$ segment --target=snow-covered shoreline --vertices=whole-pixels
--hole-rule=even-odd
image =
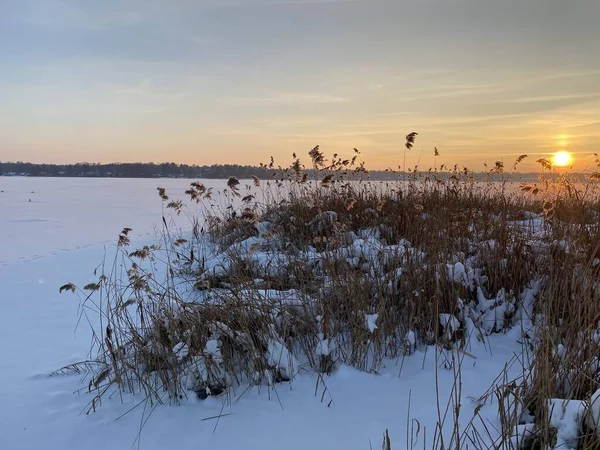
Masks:
[[[282,327],[277,315],[285,308],[321,308],[336,280],[324,272],[337,265],[371,280],[370,300],[356,311],[369,354],[378,345],[391,346],[389,306],[378,306],[381,296],[398,294],[397,281],[407,274],[444,278],[455,293],[472,293],[472,300],[458,298],[457,309],[438,312],[441,335],[432,342],[409,327],[401,330],[397,356],[384,352],[360,371],[350,366],[357,360],[344,332],[333,332],[322,313],[309,311],[318,339],[309,348],[317,358],[336,356],[332,374],[319,374],[298,348],[279,335],[267,343],[267,365],[279,368],[278,380],[268,378],[254,384],[229,383],[223,393],[200,400],[191,394],[174,406],[162,405],[149,410],[142,395],[116,391],[102,398],[93,414],[85,415],[96,393],[88,393],[87,381],[80,383],[81,376],[47,376],[59,367],[96,357],[95,353],[89,354],[91,326],[98,329],[92,309],[82,318],[80,300],[68,293],[59,294],[58,287],[69,281],[81,287],[118,263],[121,273],[131,262],[126,253],[161,242],[164,251],[188,253],[190,243],[170,248],[165,244],[189,235],[184,218],[168,212],[174,233],[167,239],[155,229],[164,212],[153,185],[147,199],[129,209],[128,218],[141,221],[124,253],[115,261],[117,233],[88,217],[83,236],[94,236],[98,243],[68,246],[61,252],[54,247],[68,241],[69,232],[56,222],[30,222],[41,229],[53,229],[61,239],[49,239],[47,250],[38,259],[30,249],[30,258],[16,258],[24,242],[44,242],[24,227],[13,243],[5,237],[19,230],[13,220],[24,220],[22,204],[0,221],[8,253],[0,254],[0,276],[5,324],[0,330],[2,346],[0,396],[4,406],[0,415],[0,440],[3,448],[71,447],[95,449],[107,447],[123,448],[139,444],[141,448],[281,448],[378,448],[384,431],[389,430],[393,448],[404,448],[408,440],[431,443],[437,426],[441,426],[446,437],[452,434],[454,420],[465,433],[475,429],[471,418],[488,421],[498,428],[484,437],[488,444],[499,437],[498,405],[493,402],[475,402],[492,386],[502,387],[508,381],[522,377],[536,336],[528,336],[535,324],[534,301],[540,287],[537,279],[523,280],[524,291],[516,292],[489,287],[485,255],[503,250],[499,242],[485,238],[484,232],[466,246],[468,253],[456,252],[432,265],[430,252],[404,238],[390,243],[384,228],[370,227],[330,234],[338,218],[329,213],[305,224],[320,240],[303,249],[289,247],[269,222],[256,222],[254,236],[238,238],[225,248],[196,247],[192,264],[186,264],[185,258],[174,264],[187,284],[178,287],[183,304],[227,304],[233,295],[274,317],[273,326]],[[551,240],[541,214],[524,211],[521,217],[508,221],[509,229],[530,239],[503,245],[513,256],[524,250],[539,259],[555,251],[570,253],[573,243]],[[288,277],[290,268],[309,268],[313,278],[323,277],[323,288],[273,288],[274,280]],[[580,413],[550,416],[563,441],[572,443],[573,421],[584,423]],[[133,225],[121,217],[128,203],[116,208],[110,203],[93,206],[119,220],[118,227]],[[458,388],[462,411],[460,417],[441,420],[438,413],[454,403]],[[221,358],[220,329],[203,347],[213,360]],[[181,340],[171,349],[180,362],[186,360],[194,347]],[[531,424],[520,423],[514,433],[531,432]],[[240,278],[240,260],[252,271]],[[514,262],[498,257],[499,270]],[[157,273],[158,280],[166,270],[158,263]],[[67,216],[72,231],[81,226],[80,222],[70,222]],[[232,287],[232,279],[245,284]],[[45,192],[45,201],[50,202],[51,193]],[[425,222],[429,219],[425,212],[419,213]],[[138,442],[140,424],[146,420]],[[43,221],[46,213],[37,211]]]

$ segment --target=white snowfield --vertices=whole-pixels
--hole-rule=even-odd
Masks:
[[[81,286],[93,280],[93,270],[104,260],[114,257],[116,239],[122,227],[133,227],[132,247],[156,242],[152,224],[160,226],[162,205],[155,189],[163,185],[175,197],[182,197],[189,180],[42,179],[0,177],[0,332],[0,450],[29,449],[140,449],[325,449],[364,450],[381,448],[383,432],[388,428],[393,449],[405,449],[409,438],[421,449],[425,438],[430,446],[438,417],[436,382],[439,388],[439,407],[443,415],[454,385],[454,371],[443,369],[443,356],[437,362],[434,347],[397,360],[389,360],[378,374],[368,374],[349,367],[341,367],[332,375],[320,377],[303,367],[289,366],[298,375],[291,381],[260,387],[231,389],[227,394],[198,401],[193,395],[178,406],[160,405],[151,412],[142,405],[130,411],[142,398],[126,394],[105,400],[95,413],[85,414],[93,397],[78,375],[49,377],[49,373],[65,365],[87,359],[90,342],[89,326],[83,319],[77,327],[79,299],[70,292],[59,294],[59,287],[69,281]],[[507,333],[488,336],[484,344],[474,340],[462,364],[462,421],[466,426],[478,405],[468,399],[479,397],[492,385],[514,355],[522,352],[521,330],[516,328]],[[492,427],[498,425],[497,404],[485,405],[480,412]],[[468,280],[468,272],[458,264],[447,269],[457,278]],[[365,315],[365,327],[376,330],[377,315]],[[449,330],[455,325],[453,316],[441,318]],[[509,365],[509,376],[519,376],[519,365]],[[210,181],[206,183],[222,189],[224,181]],[[572,407],[557,422],[577,413]],[[274,343],[270,353],[281,351]],[[414,346],[414,335],[406,337]],[[188,224],[182,216],[181,226]]]

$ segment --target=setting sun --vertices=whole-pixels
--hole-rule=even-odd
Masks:
[[[565,166],[569,165],[572,161],[572,157],[570,153],[565,151],[559,151],[554,154],[552,160],[554,165],[557,166]]]

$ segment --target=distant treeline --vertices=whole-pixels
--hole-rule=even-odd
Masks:
[[[117,163],[105,164],[93,163],[61,164],[39,164],[23,162],[0,162],[0,176],[66,177],[103,177],[126,178],[210,178],[219,179],[233,176],[241,178],[249,178],[253,176],[264,177],[269,173],[266,169],[259,167],[226,164],[222,165],[203,166],[169,163],[156,164],[152,163]]]
[[[113,163],[109,164],[89,163],[65,164],[40,164],[24,162],[0,162],[0,176],[64,177],[142,178],[226,179],[232,176],[243,179],[248,179],[255,176],[261,179],[269,179],[285,175],[285,170],[266,166],[261,167],[231,164],[204,166],[170,163]],[[397,180],[406,177],[414,177],[414,173],[404,174],[396,172],[378,170],[369,172],[368,177],[373,180]],[[501,178],[498,173],[491,175],[485,172],[471,173],[476,181],[487,179],[497,180]],[[534,173],[515,173],[509,178],[514,181],[535,179],[538,175]],[[353,174],[350,169],[345,178],[350,179],[365,178],[365,173]],[[443,179],[451,176],[451,172],[447,171],[438,172],[436,176]],[[315,178],[315,170],[306,170],[309,179]],[[427,176],[427,172],[422,172],[418,175]]]

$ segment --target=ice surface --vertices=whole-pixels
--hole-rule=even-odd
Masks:
[[[0,266],[14,260],[25,261],[100,243],[114,243],[123,227],[133,228],[132,236],[138,238],[154,236],[156,226],[161,227],[161,214],[163,206],[157,194],[156,187],[163,186],[172,198],[184,199],[184,192],[191,180],[162,179],[48,178],[18,177],[0,177],[0,212],[0,236],[3,236],[0,251]],[[183,214],[180,218],[168,216],[180,226],[189,226],[189,221]],[[208,186],[221,187],[225,184],[223,180],[204,180]],[[187,209],[193,212],[199,208],[191,204]],[[220,205],[218,198],[214,203]]]

